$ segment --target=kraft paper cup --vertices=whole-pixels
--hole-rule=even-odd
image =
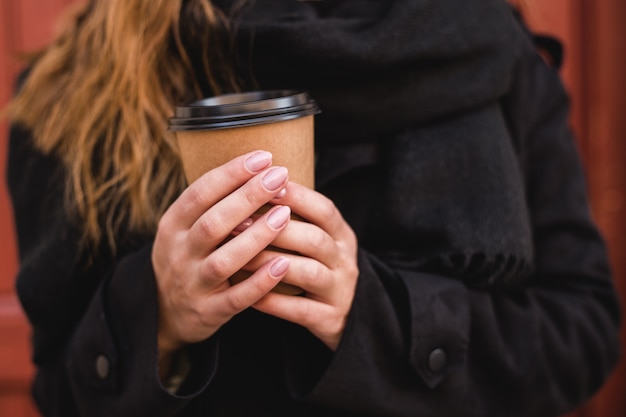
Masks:
[[[265,150],[273,153],[273,164],[288,167],[290,180],[314,189],[314,115],[320,112],[316,102],[304,91],[274,90],[222,95],[177,106],[175,116],[170,121],[170,130],[175,132],[186,178],[190,184],[206,172],[229,161],[238,156],[256,150]],[[300,288],[280,282],[274,291],[293,295],[303,293]],[[248,277],[249,273],[242,270],[229,280],[234,284]],[[266,211],[269,207],[264,207],[261,211]]]

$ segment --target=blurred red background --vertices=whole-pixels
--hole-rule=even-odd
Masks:
[[[608,242],[617,284],[622,300],[626,300],[626,166],[626,49],[622,44],[626,37],[626,3],[622,0],[606,0],[591,2],[584,0],[522,0],[526,17],[537,32],[552,34],[565,44],[565,60],[562,74],[572,98],[572,125],[578,137],[579,145],[588,174],[588,182],[594,215]],[[18,264],[11,210],[5,183],[4,173],[6,168],[7,127],[4,121],[0,122],[0,416],[21,417],[38,417],[29,395],[29,386],[33,371],[30,361],[29,329],[14,294],[14,280]],[[67,6],[75,4],[77,0],[0,0],[0,108],[6,104],[11,94],[15,76],[20,67],[17,57],[20,53],[36,50],[47,43],[53,35],[58,17]],[[626,360],[622,360],[606,386],[586,404],[566,417],[622,417],[626,415],[626,396],[623,388],[626,384]]]

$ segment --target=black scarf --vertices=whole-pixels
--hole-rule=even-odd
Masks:
[[[294,0],[255,0],[234,17],[235,37],[241,71],[248,81],[247,89],[306,88],[319,103],[323,113],[316,118],[316,147],[325,157],[319,180],[373,161],[387,165],[388,184],[382,199],[392,218],[378,233],[378,242],[405,240],[400,249],[383,254],[388,261],[409,267],[431,268],[478,282],[508,281],[525,275],[532,257],[531,240],[522,176],[498,102],[509,89],[513,68],[519,57],[523,37],[511,9],[504,0],[334,0],[301,2]],[[234,1],[216,0],[227,13]]]
[[[296,0],[254,0],[234,19],[242,73],[249,75],[247,88],[306,88],[319,101],[324,112],[318,119],[324,138],[331,136],[333,141],[360,141],[409,123],[416,123],[462,111],[496,99],[507,89],[510,70],[515,60],[519,35],[513,28],[513,13],[503,0],[333,0],[301,2]],[[222,6],[237,2],[230,0],[218,0]]]

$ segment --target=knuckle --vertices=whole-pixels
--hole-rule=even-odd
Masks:
[[[196,327],[202,331],[206,329],[213,329],[222,322],[227,321],[232,315],[225,312],[216,311],[215,307],[204,304],[191,310],[192,316],[190,322]]]
[[[166,233],[171,229],[171,225],[170,216],[168,216],[166,211],[166,213],[158,220],[157,229],[160,233]]]
[[[225,223],[217,213],[213,213],[210,215],[206,215],[197,220],[195,227],[197,231],[202,237],[210,239],[214,237],[223,236],[225,232],[223,227]]]
[[[322,204],[320,204],[319,211],[320,216],[323,218],[331,219],[335,217],[338,211],[335,205],[330,199],[326,198],[324,198]]]
[[[155,237],[161,240],[169,241],[175,238],[179,229],[179,224],[178,226],[174,217],[166,212],[158,221],[157,226],[156,233]]]
[[[322,265],[316,262],[317,263],[312,263],[302,270],[302,279],[306,282],[308,286],[315,288],[319,287],[322,280],[323,274],[323,269]]]
[[[350,227],[346,227],[346,242],[351,246],[356,246],[358,240],[356,234],[352,228]]]
[[[177,277],[181,275],[185,272],[185,267],[186,263],[180,253],[174,250],[169,256],[169,258],[167,262],[167,266],[168,270],[172,276]]]
[[[206,177],[201,177],[191,186],[187,188],[185,192],[186,196],[185,196],[188,203],[188,207],[204,206],[206,203],[206,197],[207,193],[202,191],[206,188],[202,186],[206,183]]]
[[[257,207],[261,205],[265,202],[262,197],[258,192],[256,188],[248,185],[244,187],[243,186],[242,190],[245,200],[249,205],[253,207]]]
[[[349,276],[354,278],[357,279],[360,273],[358,266],[356,263],[349,263],[347,269]]]
[[[269,237],[267,232],[260,231],[255,229],[254,232],[250,233],[249,237],[251,240],[249,246],[250,251],[258,252],[265,247],[271,242],[271,238]]]
[[[221,255],[219,256],[211,256],[207,258],[205,271],[206,269],[207,279],[216,278],[222,280],[227,278],[233,274],[232,262],[229,256],[225,255]]]
[[[306,238],[310,247],[319,248],[324,248],[330,243],[328,235],[321,230],[316,228],[307,228]]]
[[[224,174],[230,178],[241,179],[245,178],[248,174],[246,169],[245,169],[243,164],[235,161],[231,161],[224,165]]]
[[[195,323],[196,326],[200,326],[205,327],[208,323],[208,318],[210,315],[207,307],[203,305],[196,302],[190,302],[188,308],[188,314],[190,323]]]
[[[250,278],[249,283],[253,288],[253,292],[259,296],[255,298],[260,298],[263,294],[267,293],[271,288],[267,286],[266,281],[257,279],[251,279]]]
[[[235,291],[230,293],[226,298],[227,308],[234,313],[242,311],[248,307],[248,303],[246,301],[239,292]]]
[[[309,303],[303,303],[298,310],[297,316],[297,322],[302,323],[305,327],[309,327],[317,322],[313,318],[313,313]]]
[[[240,284],[236,291],[231,291],[226,298],[227,309],[234,315],[235,314],[242,311],[247,308],[253,303],[259,299],[271,289],[265,280],[257,279],[259,277],[250,277]]]

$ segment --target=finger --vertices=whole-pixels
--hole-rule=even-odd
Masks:
[[[332,271],[319,262],[313,259],[293,254],[281,254],[290,259],[291,263],[288,274],[283,278],[283,282],[302,288],[310,298],[325,302],[332,302],[331,297],[334,286]],[[282,253],[269,250],[269,249],[262,252],[254,258],[241,269],[248,271],[254,271],[267,262]]]
[[[263,297],[269,293],[281,280],[288,271],[290,264],[289,258],[280,256],[273,259],[245,280],[216,295],[215,299],[217,314],[225,318],[229,318],[235,315],[256,303]]]
[[[241,233],[247,229],[253,224],[254,220],[253,218],[247,218],[236,227],[233,229],[232,233],[233,235],[237,235]]]
[[[322,194],[296,183],[290,182],[286,187],[285,195],[273,201],[279,204],[289,205],[294,213],[298,214],[308,221],[319,226],[331,236],[334,240],[349,240],[351,241],[355,239],[354,233],[345,221],[337,208],[333,202]]]
[[[168,211],[172,218],[177,219],[183,227],[188,228],[210,207],[242,185],[251,178],[271,165],[272,159],[271,153],[264,151],[255,151],[243,155],[232,160],[221,166],[209,171],[191,184],[185,190],[171,206]]]
[[[189,231],[189,238],[192,246],[204,250],[210,250],[223,241],[233,230],[237,228],[257,210],[272,199],[285,185],[288,179],[288,170],[283,167],[272,167],[252,178],[242,186],[218,202],[198,218]]]
[[[331,333],[341,331],[340,326],[344,323],[335,323],[334,307],[318,301],[303,297],[298,297],[277,293],[269,293],[251,306],[262,312],[300,325],[307,328],[319,337],[322,336],[320,331]]]
[[[206,257],[202,264],[202,274],[207,284],[212,285],[216,282],[222,282],[234,274],[272,242],[290,220],[290,209],[286,206],[276,206],[269,211],[241,233],[229,240]]]
[[[342,253],[339,249],[335,240],[325,231],[316,225],[310,223],[299,221],[291,221],[285,230],[272,242],[273,246],[298,253],[304,256],[315,259],[330,268],[336,268],[341,259]]]

